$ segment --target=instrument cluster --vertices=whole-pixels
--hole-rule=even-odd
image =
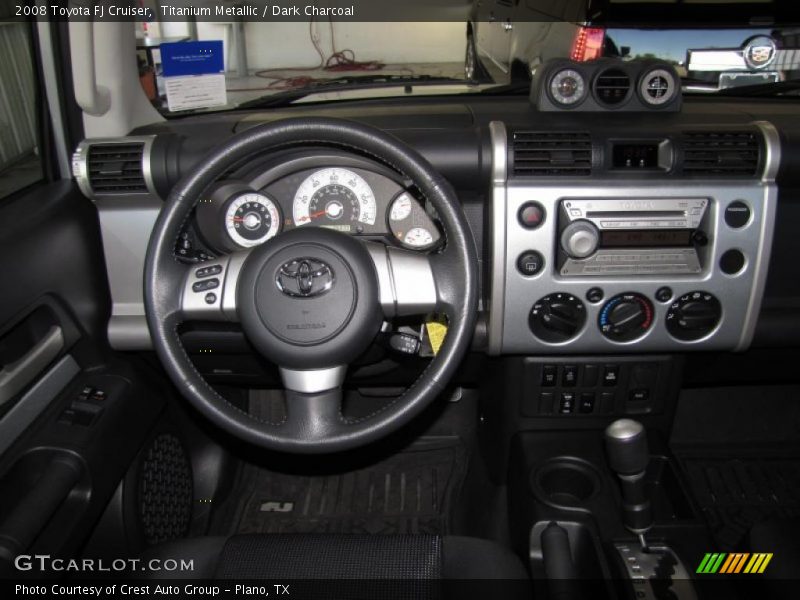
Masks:
[[[349,164],[345,166],[325,166],[301,169],[266,181],[258,177],[245,177],[225,180],[209,188],[197,207],[196,217],[198,233],[214,253],[225,253],[259,245],[288,229],[315,226],[330,228],[347,234],[377,238],[409,249],[425,251],[436,247],[442,238],[432,207],[426,208],[413,192],[389,176]]]

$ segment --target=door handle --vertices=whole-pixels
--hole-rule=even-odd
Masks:
[[[0,370],[0,407],[7,402],[39,376],[42,372],[59,353],[64,348],[64,337],[61,327],[54,324],[37,344],[20,358],[13,362],[5,365]]]

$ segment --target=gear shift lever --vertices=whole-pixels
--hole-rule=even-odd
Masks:
[[[642,424],[632,419],[619,419],[608,426],[604,432],[606,450],[610,467],[620,478],[623,510],[623,522],[626,528],[638,536],[645,549],[644,535],[653,525],[651,504],[645,489],[645,477],[649,456],[646,432]]]

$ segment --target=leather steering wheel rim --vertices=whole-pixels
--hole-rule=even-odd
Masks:
[[[462,209],[451,186],[421,155],[390,134],[360,123],[330,118],[294,118],[261,125],[236,135],[210,152],[175,185],[156,220],[146,254],[144,289],[145,312],[154,348],[169,377],[188,401],[210,421],[232,435],[255,445],[282,452],[307,453],[337,452],[372,442],[403,426],[432,402],[445,388],[468,350],[474,331],[478,300],[477,273],[477,256],[473,239]],[[346,419],[326,394],[287,392],[286,405],[287,419],[279,423],[265,421],[249,414],[220,396],[206,381],[195,367],[180,341],[178,327],[185,319],[181,297],[187,267],[174,256],[175,243],[192,210],[206,188],[233,166],[260,155],[295,146],[331,147],[359,154],[388,167],[413,183],[436,210],[444,230],[444,248],[430,258],[436,290],[436,312],[448,316],[448,332],[439,352],[405,393],[368,416],[354,420]]]

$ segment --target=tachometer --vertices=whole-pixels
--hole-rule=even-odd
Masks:
[[[320,170],[307,177],[298,188],[293,203],[293,219],[296,226],[314,224],[350,233],[354,228],[358,230],[358,223],[374,225],[376,217],[376,200],[372,189],[362,177],[350,170],[336,167]]]
[[[231,239],[238,245],[244,247],[252,247],[260,244],[275,236],[279,231],[281,220],[276,203],[263,193],[250,192],[237,196],[228,204],[225,214],[225,227]]]

